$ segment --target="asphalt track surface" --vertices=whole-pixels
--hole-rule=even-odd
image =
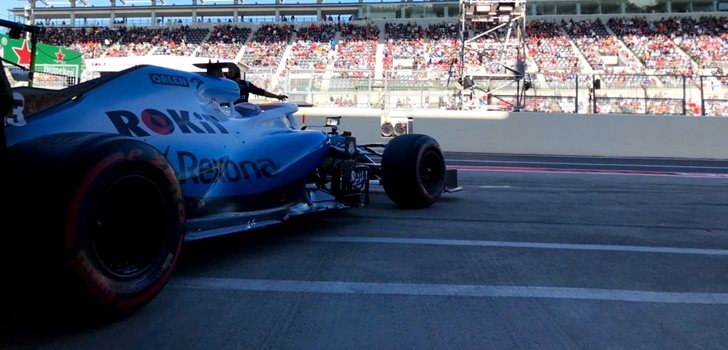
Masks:
[[[87,324],[67,315],[53,317],[39,312],[25,312],[11,300],[0,301],[0,347],[56,349],[637,349],[725,349],[728,342],[728,162],[651,159],[598,159],[458,154],[447,154],[449,166],[458,167],[464,191],[444,196],[435,206],[422,210],[398,210],[382,192],[374,192],[371,206],[306,218],[272,229],[188,244],[172,281],[153,302],[124,320],[105,324]]]

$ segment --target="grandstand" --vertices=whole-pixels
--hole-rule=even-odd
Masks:
[[[136,2],[132,5],[112,0],[110,6],[83,6],[81,1],[44,7],[41,1],[29,0],[28,6],[11,10],[16,19],[49,27],[42,42],[74,48],[88,59],[157,55],[204,57],[236,60],[251,67],[248,78],[266,89],[287,94],[292,100],[320,105],[401,108],[456,108],[455,96],[466,96],[465,108],[507,107],[517,92],[507,88],[491,94],[461,88],[453,72],[453,63],[461,60],[461,42],[459,35],[459,2],[450,1],[414,1],[398,2],[335,1],[261,2],[221,1],[217,4],[200,0],[188,5],[164,5],[159,1]],[[728,116],[728,12],[728,2],[697,0],[654,1],[650,6],[638,6],[629,1],[529,1],[527,6],[526,49],[526,71],[532,86],[526,93],[526,111],[581,113],[620,113]],[[465,72],[496,71],[489,48],[493,39],[484,38],[468,44],[475,53],[464,56]],[[468,28],[464,36],[473,36],[476,30]]]

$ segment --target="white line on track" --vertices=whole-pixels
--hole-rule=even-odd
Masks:
[[[599,166],[622,167],[658,168],[667,168],[678,169],[682,168],[687,169],[701,169],[724,170],[728,170],[728,167],[724,166],[707,166],[685,165],[680,165],[658,164],[653,165],[647,164],[633,164],[611,163],[600,163],[596,162],[592,163],[586,162],[585,163],[579,162],[560,162],[538,161],[523,161],[489,160],[478,160],[456,159],[447,159],[448,162],[479,163],[490,164],[494,163],[509,164],[521,164],[542,165],[546,166],[551,165],[585,166]]]
[[[505,185],[501,186],[491,185],[481,185],[483,186],[478,186],[479,188],[488,189],[504,189],[511,188],[511,186]]]
[[[728,249],[712,249],[644,246],[622,245],[590,244],[551,243],[535,242],[499,241],[469,240],[439,239],[417,238],[383,237],[373,237],[349,236],[345,237],[331,236],[314,237],[297,239],[303,241],[342,243],[368,243],[391,244],[424,245],[457,246],[484,247],[515,248],[591,251],[666,254],[684,254],[714,256],[728,256]]]
[[[704,178],[723,179],[728,178],[728,173],[706,173],[684,172],[653,171],[639,170],[615,170],[593,169],[548,168],[517,167],[509,166],[469,165],[448,165],[448,168],[466,172],[470,171],[481,172],[500,172],[535,173],[563,174],[612,175],[626,175],[649,176],[687,177],[692,178]]]
[[[350,282],[334,281],[304,281],[216,278],[201,278],[179,277],[173,279],[170,284],[171,288],[190,289],[277,292],[334,294],[376,295],[437,296],[460,297],[496,297],[550,299],[567,299],[651,303],[695,304],[728,305],[728,293],[672,292],[608,289],[549,287],[519,286],[427,284]]]

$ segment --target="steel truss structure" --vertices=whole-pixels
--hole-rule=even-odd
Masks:
[[[526,74],[526,0],[460,0],[460,14],[459,25],[460,53],[457,69],[457,80],[462,87],[459,95],[461,109],[468,109],[463,102],[463,90],[470,90],[471,97],[479,91],[487,96],[488,105],[495,103],[494,98],[503,101],[514,111],[522,110],[525,103],[525,91],[530,88],[531,83]],[[515,87],[515,102],[507,101],[495,95],[499,90],[507,89],[512,92]],[[473,36],[469,37],[472,30]]]

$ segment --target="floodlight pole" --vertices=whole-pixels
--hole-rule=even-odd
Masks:
[[[526,74],[526,0],[460,0],[460,19],[459,27],[460,51],[458,77],[458,81],[463,88],[483,91],[489,94],[509,85],[515,85],[516,93],[516,100],[511,110],[522,111],[525,105],[525,93],[531,84]],[[498,73],[487,69],[479,70],[468,70],[465,61],[467,50],[477,50],[467,46],[483,37],[495,39],[495,43],[486,43],[476,46],[480,49],[484,48],[491,52],[495,51],[499,53],[490,57],[498,61]],[[490,83],[487,89],[477,86],[477,80],[486,80]],[[471,28],[475,35],[468,40],[468,32]],[[460,94],[460,109],[464,107],[461,89]],[[484,52],[477,52],[478,55],[484,55]],[[470,85],[470,79],[475,83]]]

